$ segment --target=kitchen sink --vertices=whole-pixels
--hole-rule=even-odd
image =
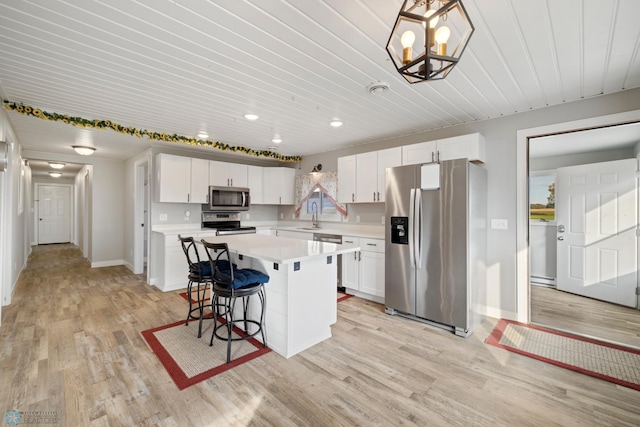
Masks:
[[[321,228],[317,227],[299,227],[296,229],[305,230],[318,230]]]

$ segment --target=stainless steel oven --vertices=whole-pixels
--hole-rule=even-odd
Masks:
[[[250,195],[249,188],[216,186],[209,186],[209,210],[214,212],[227,211],[244,211],[249,210],[250,204]]]

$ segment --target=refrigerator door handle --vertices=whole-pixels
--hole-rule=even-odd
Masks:
[[[421,269],[422,253],[421,225],[422,217],[422,193],[420,188],[414,190],[415,192],[415,196],[414,207],[415,211],[414,216],[413,232],[413,236],[415,251],[415,263],[416,269]]]
[[[416,260],[415,261],[414,244],[414,235],[413,235],[415,227],[414,220],[414,214],[416,191],[413,187],[410,191],[409,212],[409,226],[410,230],[406,230],[410,233],[408,241],[409,241],[410,266],[414,269]]]

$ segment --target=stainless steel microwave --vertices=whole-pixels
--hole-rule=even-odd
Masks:
[[[244,211],[249,210],[250,202],[249,188],[216,186],[209,186],[209,211]]]

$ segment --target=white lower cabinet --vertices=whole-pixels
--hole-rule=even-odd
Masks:
[[[163,291],[171,291],[186,288],[188,283],[188,263],[177,235],[153,232],[151,238],[153,262],[152,263],[153,269],[151,272],[151,284]],[[181,236],[188,237],[192,236],[198,242],[205,237],[216,236],[213,232],[196,233],[185,231]],[[197,247],[201,262],[202,261],[208,260],[204,247],[198,244]]]
[[[356,246],[360,246],[361,250],[352,254],[343,255],[342,260],[342,286],[346,288],[347,292],[363,298],[373,300],[379,302],[384,302],[385,280],[385,271],[384,240],[379,239],[363,238],[343,236],[343,245]]]

